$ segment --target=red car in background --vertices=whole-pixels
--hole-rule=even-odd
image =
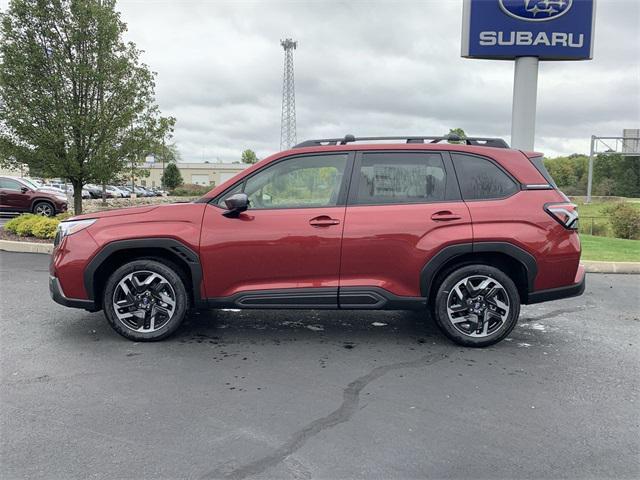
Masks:
[[[23,178],[0,176],[0,211],[4,212],[19,213],[34,213],[50,217],[67,211],[68,204],[66,195],[56,193],[42,189],[28,180]]]
[[[143,207],[81,215],[60,224],[50,269],[50,289],[53,299],[60,304],[94,311],[103,309],[110,324],[120,334],[134,341],[161,340],[176,331],[190,308],[407,309],[429,311],[443,332],[456,343],[477,347],[491,345],[506,337],[516,324],[521,305],[580,295],[585,287],[585,271],[579,264],[581,251],[577,228],[577,208],[558,190],[542,163],[542,154],[510,149],[501,139],[444,137],[356,138],[349,135],[341,139],[309,140],[257,163],[193,203]]]

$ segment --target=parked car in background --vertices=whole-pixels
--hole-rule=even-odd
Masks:
[[[73,196],[73,187],[69,184],[57,182],[47,182],[39,189],[56,189],[60,193],[70,196]],[[82,188],[82,198],[87,199],[92,198],[89,192],[86,188]]]
[[[89,192],[91,198],[95,199],[102,198],[102,187],[94,184],[87,184],[83,187]]]
[[[107,185],[106,188],[107,193],[113,198],[123,198],[125,197],[125,193],[117,187],[112,185]]]
[[[51,295],[60,304],[94,311],[103,309],[109,323],[120,335],[135,341],[157,341],[174,333],[192,307],[259,309],[383,309],[428,311],[448,338],[464,346],[483,347],[503,340],[517,324],[521,306],[583,294],[586,270],[580,264],[581,247],[577,229],[577,207],[559,190],[544,167],[542,154],[510,149],[502,139],[439,137],[374,138],[346,138],[311,140],[260,161],[192,203],[148,206],[82,215],[61,223],[55,239],[49,280]]]
[[[0,211],[5,212],[29,212],[47,216],[52,216],[67,211],[68,204],[66,195],[40,189],[37,185],[24,178],[0,176]]]

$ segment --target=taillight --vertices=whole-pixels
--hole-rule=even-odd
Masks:
[[[579,218],[577,206],[571,203],[554,203],[552,204],[546,204],[544,208],[546,212],[567,229],[578,230],[578,220]]]

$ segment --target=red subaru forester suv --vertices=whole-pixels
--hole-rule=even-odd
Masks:
[[[443,333],[459,344],[477,347],[491,345],[506,337],[517,323],[521,304],[530,304],[583,294],[585,283],[575,206],[559,191],[543,165],[541,154],[510,149],[501,139],[444,137],[358,138],[349,135],[341,139],[310,140],[261,161],[192,203],[139,207],[77,216],[59,224],[50,270],[50,292],[56,303],[95,311],[103,309],[110,324],[121,335],[135,341],[161,340],[175,332],[191,308],[316,309],[403,309],[430,311]]]

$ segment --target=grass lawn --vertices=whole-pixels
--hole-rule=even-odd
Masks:
[[[580,236],[582,247],[582,260],[612,261],[640,262],[640,240],[631,240],[587,235],[581,234]]]
[[[574,201],[578,206],[578,210],[580,217],[596,217],[607,216],[607,213],[605,213],[605,209],[619,202],[609,201],[595,201],[590,204],[588,204],[578,201]],[[640,211],[640,202],[637,202],[638,199],[628,199],[627,202]]]

